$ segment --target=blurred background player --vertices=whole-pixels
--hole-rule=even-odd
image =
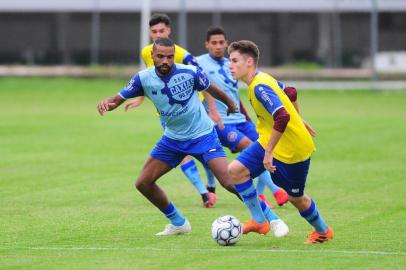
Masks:
[[[232,182],[237,183],[236,188],[240,193],[252,191],[252,178],[269,169],[275,182],[287,191],[289,200],[298,210],[301,216],[307,220],[314,228],[304,243],[309,244],[323,243],[333,238],[333,232],[321,216],[314,202],[304,191],[307,176],[310,165],[310,159],[315,147],[311,136],[294,106],[273,77],[257,70],[259,51],[255,43],[245,40],[231,43],[228,49],[231,63],[230,70],[233,78],[244,81],[248,86],[248,96],[255,112],[258,117],[257,128],[259,135],[259,139],[241,152],[239,156],[229,165],[229,171]],[[260,232],[266,229],[267,225],[262,216],[257,197],[246,202],[251,212],[252,220],[243,225],[246,231]]]
[[[196,57],[196,60],[211,81],[223,89],[235,103],[240,105],[239,109],[240,113],[232,114],[227,116],[226,112],[227,108],[222,102],[214,101],[215,105],[215,110],[211,110],[211,115],[220,114],[217,118],[221,119],[215,127],[218,135],[223,146],[229,148],[231,152],[236,153],[241,151],[250,145],[254,141],[258,140],[258,135],[255,126],[249,117],[240,99],[239,93],[238,82],[232,78],[229,68],[229,59],[225,57],[225,51],[228,45],[225,31],[220,27],[212,27],[207,30],[205,46],[209,53]],[[288,200],[286,191],[274,184],[268,171],[264,171],[258,178],[257,189],[260,198],[266,202],[271,208],[271,205],[264,195],[266,185],[273,194],[277,204],[281,206],[287,202]],[[212,188],[209,182],[208,189]]]
[[[192,155],[211,169],[224,187],[235,194],[234,186],[230,182],[227,170],[228,162],[212,123],[199,99],[197,92],[207,90],[227,104],[229,114],[237,112],[237,107],[231,99],[221,90],[210,88],[210,82],[200,69],[194,66],[174,63],[175,45],[169,38],[159,38],[154,42],[152,53],[154,66],[135,74],[127,85],[116,95],[105,99],[98,103],[97,109],[101,115],[118,107],[127,99],[139,96],[147,96],[153,103],[160,115],[160,119],[165,125],[164,134],[154,148],[145,163],[136,182],[137,189],[167,217],[170,222],[162,232],[157,233],[157,235],[171,235],[188,233],[192,230],[189,222],[176,208],[169,200],[165,193],[156,183],[158,179],[180,163],[186,155]]]
[[[181,169],[187,178],[194,186],[201,196],[204,206],[208,208],[212,207],[217,200],[215,193],[209,192],[203,183],[197,166],[194,160],[190,156],[186,156],[181,163]],[[152,15],[149,21],[149,32],[151,40],[154,42],[159,38],[169,38],[171,32],[170,23],[171,23],[169,15],[157,13]],[[198,66],[192,54],[191,54],[186,50],[175,44],[174,62],[189,65]],[[147,67],[151,67],[154,65],[152,57],[153,42],[142,49],[141,55],[144,62]],[[126,111],[127,109],[139,106],[143,103],[145,97],[141,96],[128,102],[125,107]],[[203,99],[201,94],[199,98]],[[212,103],[210,106],[214,106]]]

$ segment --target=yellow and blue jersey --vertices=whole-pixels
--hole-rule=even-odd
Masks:
[[[258,141],[265,150],[270,139],[274,123],[273,114],[283,106],[290,115],[290,119],[282,136],[274,149],[273,154],[275,158],[285,163],[290,164],[301,162],[309,158],[316,148],[313,141],[300,116],[287,96],[280,87],[277,80],[268,74],[260,72],[256,74],[248,89],[248,96],[251,104],[257,116],[257,130],[259,134]]]
[[[188,51],[181,47],[175,44],[175,47],[174,62],[180,64],[192,64],[189,62],[193,61],[193,57]],[[154,65],[151,53],[152,53],[153,44],[151,44],[143,48],[141,54],[145,64],[148,68],[149,67],[155,66]]]

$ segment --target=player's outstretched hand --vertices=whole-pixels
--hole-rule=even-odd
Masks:
[[[132,108],[135,108],[139,106],[143,103],[143,99],[141,98],[135,98],[135,99],[128,102],[125,106],[125,111],[127,111]]]
[[[108,100],[103,100],[99,102],[97,106],[97,109],[100,115],[103,116],[105,112],[109,111],[111,107],[115,105],[115,103],[113,103]]]

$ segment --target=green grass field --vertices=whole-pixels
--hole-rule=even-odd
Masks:
[[[193,229],[192,234],[158,239],[154,234],[162,229],[167,222],[163,215],[135,190],[134,181],[145,159],[161,134],[161,129],[150,102],[135,110],[125,113],[122,107],[100,118],[96,111],[96,105],[99,100],[118,91],[127,81],[107,80],[16,78],[0,78],[0,269],[288,269],[406,269],[406,263],[406,92],[364,91],[345,92],[331,91],[302,91],[299,96],[303,115],[318,131],[316,142],[318,149],[312,159],[307,191],[315,200],[324,217],[335,231],[335,239],[323,245],[307,246],[303,244],[310,227],[290,205],[274,209],[290,227],[290,236],[279,240],[271,236],[247,235],[234,247],[220,247],[211,239],[210,228],[212,221],[219,216],[231,213],[243,221],[249,218],[249,213],[240,201],[220,188],[218,192],[219,202],[211,209],[202,208],[200,197],[177,168],[159,181],[171,199],[191,222]]]

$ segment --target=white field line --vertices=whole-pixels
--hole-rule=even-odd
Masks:
[[[194,248],[182,249],[178,249],[171,247],[170,249],[173,251],[180,251],[184,252],[188,251],[197,252],[234,252],[267,253],[297,253],[310,254],[333,253],[337,254],[358,255],[371,255],[394,256],[406,256],[406,252],[375,251],[361,250],[317,250],[283,249],[247,249],[231,247],[227,247],[214,249],[215,248],[201,249]],[[73,247],[53,246],[48,247],[8,247],[0,247],[0,250],[32,250],[59,251],[129,251],[141,251],[139,250],[148,251],[168,251],[168,248],[139,247]]]

